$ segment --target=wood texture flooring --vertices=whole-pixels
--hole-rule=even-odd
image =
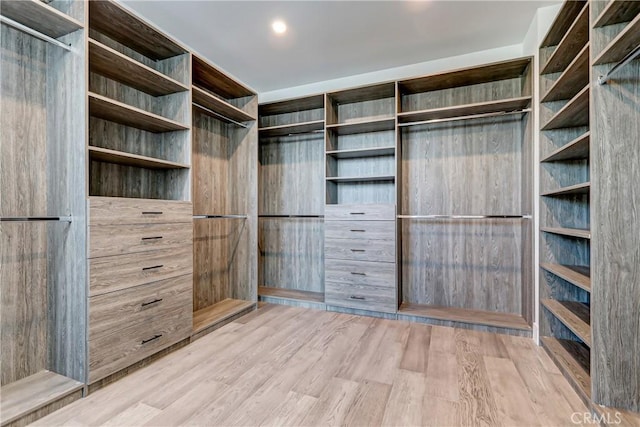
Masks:
[[[588,410],[546,354],[528,338],[509,336],[276,305],[262,304],[259,310],[230,323],[193,343],[53,414],[38,421],[36,425],[140,425],[163,426],[179,425],[270,426],[360,425],[427,426],[572,426],[571,414]]]

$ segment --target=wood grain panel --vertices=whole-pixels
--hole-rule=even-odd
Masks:
[[[391,204],[344,204],[340,205],[329,205],[325,206],[325,221],[344,220],[364,220],[371,221],[375,220],[388,221],[395,221],[395,206]]]
[[[94,258],[117,255],[121,255],[163,249],[178,248],[192,244],[192,225],[187,223],[177,223],[175,224],[152,224],[97,226],[90,227],[89,258]]]
[[[156,200],[92,197],[89,201],[89,226],[104,225],[149,224],[156,223],[160,224],[169,223],[191,223],[192,219],[192,204],[189,202],[184,202]]]
[[[396,246],[395,241],[352,239],[339,239],[325,238],[325,258],[329,263],[329,259],[357,260],[364,261],[374,261],[396,263],[395,250]]]
[[[325,261],[325,278],[326,282],[342,283],[351,285],[355,285],[385,287],[395,289],[395,277],[396,267],[394,263],[385,263],[366,261],[342,260],[333,259]]]
[[[390,288],[386,286],[377,286],[361,284],[344,283],[327,280],[325,283],[325,297],[324,301],[328,305],[387,313],[396,313],[396,293],[395,288]]]

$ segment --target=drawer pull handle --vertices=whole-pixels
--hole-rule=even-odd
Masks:
[[[352,229],[349,231],[354,232],[365,232],[365,230],[357,229]]]
[[[145,271],[157,269],[161,268],[165,265],[155,265],[157,266],[145,267],[141,269],[144,271]]]
[[[351,272],[352,275],[356,275],[365,276],[367,275],[365,273],[355,272]]]
[[[141,307],[144,307],[161,302],[164,299],[160,298],[152,301],[146,302],[141,304]]]
[[[365,252],[365,250],[363,249],[351,249],[352,252]]]
[[[142,214],[145,215],[160,215],[164,213],[161,211],[143,211]]]
[[[349,299],[356,300],[363,300],[367,299],[365,297],[352,295],[352,296],[349,297]]]
[[[162,337],[164,335],[160,334],[157,334],[152,337],[153,338],[146,339],[141,341],[141,345],[143,345],[150,342],[154,341]]]
[[[141,238],[142,241],[157,240],[159,240],[163,238],[162,236],[157,236],[153,237],[145,237]]]
[[[350,215],[365,215],[365,212],[350,212]]]

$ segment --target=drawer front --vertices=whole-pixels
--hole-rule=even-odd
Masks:
[[[332,221],[325,223],[325,239],[346,239],[369,240],[386,240],[395,241],[395,221]]]
[[[193,215],[192,202],[139,199],[133,199],[102,197],[92,197],[89,201],[89,225],[113,225],[136,224],[191,222]]]
[[[89,339],[94,340],[118,333],[131,325],[138,324],[142,325],[184,312],[191,316],[193,275],[189,274],[182,276],[93,297],[89,301]]]
[[[167,347],[189,337],[192,329],[191,313],[191,306],[189,308],[147,323],[131,325],[127,328],[116,333],[97,339],[89,341],[89,384],[97,381],[150,356]]]
[[[193,269],[193,246],[185,246],[180,248],[137,253],[117,256],[90,259],[90,296],[94,296],[142,285],[148,283],[192,273]]]
[[[89,258],[128,254],[163,249],[177,248],[192,245],[193,228],[191,223],[177,223],[172,224],[127,225],[115,226],[94,226],[89,228],[90,236],[90,242]]]
[[[377,221],[381,220],[388,221],[395,221],[395,205],[387,204],[355,205],[325,205],[325,221],[352,220],[366,220]]]
[[[325,281],[328,282],[385,287],[395,289],[396,285],[396,269],[394,263],[367,262],[363,261],[332,260],[325,260]]]
[[[390,262],[395,262],[395,242],[391,240],[370,240],[348,239],[325,239],[325,259],[338,259],[367,261]]]
[[[396,292],[395,288],[365,285],[357,285],[345,283],[333,282],[325,282],[325,304],[365,310],[393,313],[396,312]]]

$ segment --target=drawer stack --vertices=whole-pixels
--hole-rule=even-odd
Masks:
[[[325,301],[327,305],[378,312],[395,313],[397,309],[396,272],[396,242],[395,205],[327,205],[325,211]]]
[[[90,289],[89,312],[89,384],[102,379],[190,336],[192,328],[192,275],[193,271],[192,204],[188,202],[92,197],[89,206],[89,285]]]

